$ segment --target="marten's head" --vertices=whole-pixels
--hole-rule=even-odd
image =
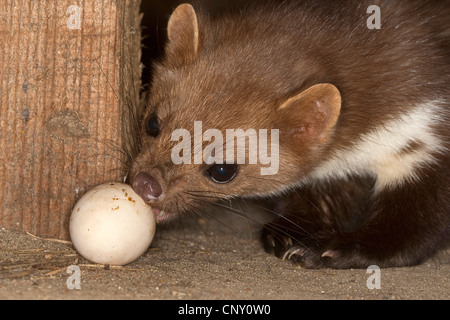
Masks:
[[[315,76],[320,69],[300,52],[293,53],[289,45],[289,37],[280,35],[276,27],[263,25],[256,27],[250,22],[230,16],[212,20],[205,15],[197,13],[191,5],[182,4],[173,12],[168,24],[168,42],[163,60],[155,65],[154,78],[141,127],[141,151],[133,162],[129,177],[134,190],[154,208],[158,221],[166,221],[190,209],[198,208],[213,200],[240,197],[264,196],[279,193],[296,185],[317,163],[330,140],[340,113],[341,97],[337,88],[331,84],[317,82]],[[258,19],[265,19],[262,14]]]

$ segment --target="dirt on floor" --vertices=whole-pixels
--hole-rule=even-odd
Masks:
[[[245,219],[213,218],[202,218],[197,216],[166,227],[158,227],[155,238],[149,250],[135,262],[123,267],[106,267],[90,263],[79,256],[70,243],[40,238],[24,233],[0,229],[0,299],[188,299],[192,300],[205,299],[255,299],[259,300],[278,299],[450,299],[450,251],[444,252],[422,265],[415,267],[380,269],[380,278],[374,280],[375,273],[369,273],[365,270],[305,270],[287,261],[283,261],[264,252],[258,238],[258,225],[254,225]],[[78,279],[75,269],[67,269],[75,264],[80,270]],[[380,290],[367,286],[376,284],[379,279]],[[80,289],[73,288],[78,284]]]

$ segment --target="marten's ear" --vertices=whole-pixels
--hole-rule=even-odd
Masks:
[[[180,4],[175,10],[171,16],[168,23],[168,43],[166,49],[166,53],[168,60],[178,66],[191,63],[197,58],[199,49],[199,28],[197,19],[197,15],[193,7],[189,4]]]
[[[278,109],[281,131],[288,135],[295,144],[299,143],[303,145],[322,144],[327,141],[339,117],[341,108],[341,95],[338,89],[332,84],[324,83],[315,85],[297,95],[293,96],[283,103]]]

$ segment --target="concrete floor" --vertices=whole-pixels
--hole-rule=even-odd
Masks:
[[[106,268],[92,264],[79,256],[70,244],[37,238],[27,234],[0,229],[0,299],[168,299],[172,300],[225,299],[285,299],[290,300],[313,299],[450,299],[450,252],[444,252],[422,265],[415,267],[384,269],[380,270],[380,289],[368,289],[367,282],[372,275],[365,270],[305,270],[287,261],[282,261],[264,252],[257,238],[258,225],[251,225],[246,219],[209,219],[194,217],[167,227],[158,227],[155,239],[150,249],[138,260],[126,266]],[[76,263],[80,269],[80,289],[70,289],[75,283],[67,272],[68,267]]]

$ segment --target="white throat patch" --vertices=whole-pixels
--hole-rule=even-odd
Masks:
[[[436,101],[420,105],[408,113],[395,120],[389,122],[357,140],[351,147],[334,152],[331,158],[318,167],[307,177],[307,181],[339,178],[344,179],[350,176],[369,175],[376,177],[375,192],[400,185],[404,182],[418,179],[416,172],[418,168],[431,164],[436,161],[434,155],[445,151],[441,138],[433,132],[433,127],[440,123],[442,119],[439,114],[441,109],[440,104]],[[412,144],[416,148],[411,148]]]

